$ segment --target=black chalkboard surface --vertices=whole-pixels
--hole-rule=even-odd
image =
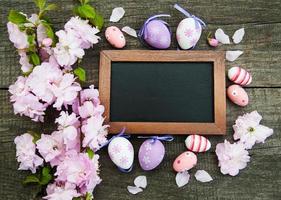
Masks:
[[[132,122],[214,122],[214,91],[213,62],[183,62],[179,63],[173,62],[158,63],[148,62],[112,62],[111,67],[111,83],[110,114],[110,121],[115,122],[121,121]]]
[[[206,134],[214,134],[218,135],[225,134],[226,126],[226,112],[224,52],[212,51],[168,51],[134,50],[122,50],[110,51],[101,51],[99,74],[99,87],[101,103],[105,106],[105,122],[110,124],[109,133],[117,133],[124,127],[126,127],[126,132],[132,134]]]

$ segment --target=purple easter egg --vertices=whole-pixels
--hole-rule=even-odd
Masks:
[[[161,141],[158,140],[148,139],[143,142],[143,143],[140,147],[138,156],[140,165],[142,169],[147,171],[152,170],[158,166],[162,161],[164,157],[165,153],[165,148]]]
[[[148,23],[146,26],[144,39],[146,42],[148,44],[153,47],[157,49],[166,49],[170,47],[171,43],[171,35],[170,31],[167,26],[167,25],[162,22],[164,21],[158,20],[153,20],[149,22]]]

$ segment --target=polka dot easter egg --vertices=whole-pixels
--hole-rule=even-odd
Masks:
[[[111,26],[106,29],[105,34],[107,40],[113,47],[118,48],[123,48],[126,44],[125,36],[124,35],[118,27],[114,26]]]
[[[241,86],[237,85],[231,85],[227,90],[227,94],[230,100],[234,103],[238,105],[243,107],[244,106],[248,105],[249,101],[248,95],[247,93]]]
[[[147,170],[146,171],[155,169],[162,161],[164,157],[165,153],[165,148],[162,142],[158,140],[148,139],[143,142],[143,143],[140,147],[138,156],[140,165],[143,170]]]
[[[138,34],[139,39],[144,43],[151,47],[155,49],[166,49],[170,47],[171,43],[171,31],[169,26],[165,21],[157,19],[157,18],[162,17],[170,17],[170,15],[162,14],[161,15],[157,15],[153,16],[146,20],[144,24],[140,30]]]
[[[175,160],[173,164],[173,169],[177,172],[181,172],[189,170],[195,166],[196,166],[197,162],[197,157],[194,153],[190,151],[186,151],[178,156]]]
[[[252,77],[250,73],[244,69],[240,67],[233,67],[228,70],[228,76],[229,80],[233,81],[233,82],[242,86],[249,85],[252,81]]]
[[[190,49],[195,47],[201,36],[202,32],[202,27],[206,26],[204,22],[200,19],[190,14],[185,10],[181,7],[179,5],[175,4],[174,7],[175,8],[186,16],[189,18],[187,18],[182,20],[179,24],[176,31],[176,37],[180,48],[185,50]]]
[[[204,152],[208,151],[211,147],[211,145],[210,141],[206,138],[202,136],[198,135],[191,135],[186,138],[185,143],[188,150],[195,152]]]
[[[108,148],[108,153],[111,159],[115,165],[123,171],[130,171],[132,167],[134,158],[134,150],[132,145],[129,140],[123,137],[116,137],[109,143]]]

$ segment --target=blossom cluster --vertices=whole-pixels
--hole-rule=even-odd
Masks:
[[[232,176],[236,176],[239,172],[239,170],[244,169],[247,165],[250,160],[250,158],[248,150],[252,148],[256,143],[264,143],[267,137],[271,136],[274,130],[260,124],[262,117],[257,111],[253,111],[242,116],[239,116],[233,126],[234,132],[234,140],[240,140],[232,144],[226,140],[222,143],[217,144],[216,148],[216,152],[219,162],[220,169],[223,174],[228,174]]]
[[[104,107],[100,102],[98,90],[93,85],[86,89],[82,88],[73,72],[74,64],[83,58],[86,49],[90,48],[100,40],[96,34],[100,31],[91,26],[88,21],[77,17],[73,17],[65,24],[64,29],[54,33],[58,37],[58,41],[55,45],[55,40],[48,36],[46,27],[38,15],[33,14],[22,27],[9,21],[7,25],[10,40],[17,49],[20,56],[21,71],[25,74],[18,77],[15,83],[8,88],[11,95],[10,99],[13,104],[15,114],[26,116],[30,118],[34,121],[39,121],[43,122],[46,109],[51,106],[60,112],[60,116],[54,120],[57,125],[57,130],[49,134],[42,133],[39,138],[35,138],[32,134],[26,133],[15,138],[17,160],[20,163],[19,170],[29,170],[33,173],[39,172],[41,167],[48,166],[52,168],[54,178],[49,182],[44,199],[57,200],[61,199],[66,200],[70,200],[76,197],[85,197],[92,193],[97,184],[101,182],[99,175],[99,155],[90,156],[86,151],[89,149],[95,153],[106,141],[108,125],[104,125]],[[39,56],[39,62],[35,58],[35,62],[31,62],[30,52]],[[30,31],[34,31],[34,37],[29,35]]]

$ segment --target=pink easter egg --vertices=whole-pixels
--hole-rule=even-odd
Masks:
[[[126,45],[126,41],[124,35],[118,27],[114,26],[111,26],[106,29],[105,34],[107,41],[113,46],[117,48],[122,48]]]
[[[175,160],[173,164],[173,169],[177,172],[181,172],[186,171],[196,166],[197,162],[197,157],[193,152],[187,151],[178,156]]]
[[[210,141],[206,138],[202,136],[198,135],[191,135],[187,137],[185,141],[186,146],[188,149],[189,150],[195,152],[204,152],[208,151],[211,147],[211,145]]]
[[[240,106],[244,106],[248,105],[249,101],[248,95],[246,91],[240,86],[238,85],[231,85],[227,90],[227,94],[230,100],[234,103]]]
[[[250,73],[244,69],[240,67],[231,67],[233,68],[229,69],[228,74],[228,78],[235,83],[243,86],[245,85],[249,85],[252,81],[252,77]]]

